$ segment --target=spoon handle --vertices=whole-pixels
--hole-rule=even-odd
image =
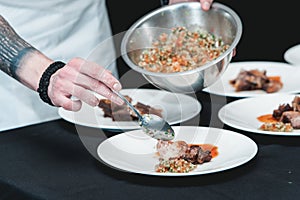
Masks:
[[[118,92],[114,90],[111,90],[124,101],[136,114],[138,117],[139,118],[141,119],[143,117],[141,115],[134,107],[123,95]]]

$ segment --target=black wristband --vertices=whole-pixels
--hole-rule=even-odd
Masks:
[[[160,0],[162,6],[163,5],[168,5],[169,4],[169,0]]]
[[[58,70],[65,66],[65,63],[64,63],[60,61],[56,61],[49,65],[49,66],[44,72],[39,82],[39,87],[37,90],[41,99],[45,102],[52,106],[54,106],[52,102],[48,95],[48,88],[50,81],[51,76]]]

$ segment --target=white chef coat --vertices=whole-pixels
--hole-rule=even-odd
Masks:
[[[0,0],[0,10],[1,14],[9,23],[21,37],[52,59],[66,62],[74,57],[81,57],[98,63],[103,66],[107,66],[114,74],[117,78],[117,72],[115,62],[111,63],[115,58],[115,53],[111,36],[111,29],[106,8],[105,0],[8,0]],[[58,114],[58,108],[49,105],[40,100],[38,93],[29,89],[0,70],[0,131],[6,130],[47,121],[60,118]],[[105,41],[105,45],[101,45],[101,41]]]

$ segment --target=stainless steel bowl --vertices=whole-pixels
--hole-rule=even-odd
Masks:
[[[187,3],[181,3],[165,6],[157,9],[149,13],[134,23],[124,35],[121,45],[121,53],[124,60],[129,67],[143,75],[150,83],[159,88],[164,90],[181,93],[193,93],[199,91],[215,82],[224,72],[232,58],[233,52],[237,45],[242,35],[242,24],[240,18],[233,10],[226,6],[219,3],[214,3],[209,11],[203,11],[199,2],[189,2]],[[223,41],[230,45],[229,49],[222,53],[218,58],[195,69],[189,71],[174,73],[161,73],[151,72],[141,68],[137,64],[140,58],[140,54],[144,49],[152,47],[152,43],[161,33],[165,33],[172,30],[170,29],[177,26],[194,27],[192,26],[196,25],[204,29],[217,36],[221,37]]]

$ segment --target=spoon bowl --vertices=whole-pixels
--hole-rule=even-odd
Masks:
[[[150,136],[156,139],[165,140],[170,140],[174,139],[175,133],[174,135],[174,131],[172,128],[165,120],[158,116],[153,114],[145,114],[140,118],[139,119],[139,124],[142,128],[145,133]]]

